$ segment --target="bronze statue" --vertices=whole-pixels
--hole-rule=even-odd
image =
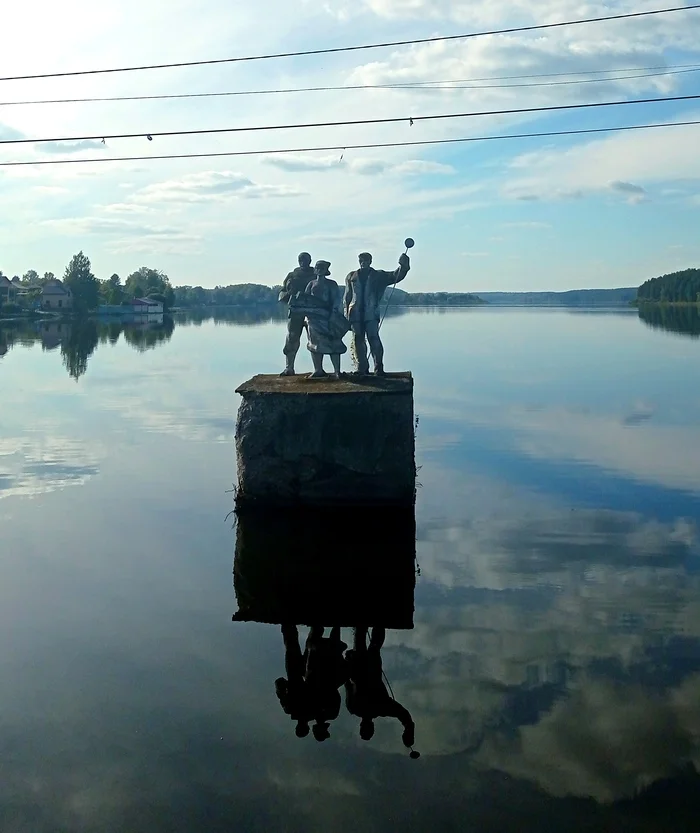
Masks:
[[[399,257],[399,267],[393,272],[376,270],[371,267],[372,257],[370,253],[364,252],[359,255],[359,269],[347,275],[344,299],[344,310],[352,330],[352,345],[358,364],[357,373],[365,376],[369,371],[366,340],[368,340],[374,361],[374,373],[380,377],[385,374],[383,365],[384,349],[379,335],[380,321],[380,303],[387,286],[403,281],[410,268],[410,261],[406,252]]]
[[[295,376],[295,359],[300,346],[301,333],[304,327],[305,319],[303,312],[293,311],[291,304],[292,299],[300,292],[304,292],[308,284],[314,277],[314,271],[311,265],[311,255],[306,252],[301,252],[298,257],[299,266],[287,275],[284,281],[282,290],[279,294],[279,301],[285,302],[290,305],[288,312],[287,334],[283,351],[286,358],[286,369],[279,375],[286,376]]]
[[[323,355],[330,355],[336,380],[340,378],[340,356],[348,350],[342,340],[349,329],[349,324],[340,309],[340,297],[338,284],[329,278],[329,261],[319,260],[315,266],[315,279],[308,284],[303,297],[299,296],[293,302],[292,309],[305,308],[308,339],[308,349],[311,353],[314,366],[313,379],[327,376],[323,368]]]

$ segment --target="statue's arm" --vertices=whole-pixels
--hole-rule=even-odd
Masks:
[[[390,272],[381,270],[375,270],[382,281],[387,286],[398,283],[404,280],[410,269],[410,261],[407,255],[403,254],[399,260],[399,265],[396,270]]]

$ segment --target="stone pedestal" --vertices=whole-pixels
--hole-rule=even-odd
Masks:
[[[379,378],[312,379],[304,375],[289,377],[258,375],[236,389],[243,399],[239,410],[236,429],[239,503],[253,503],[288,506],[301,505],[373,505],[413,506],[415,499],[415,465],[413,379],[411,373],[395,373]],[[353,516],[350,524],[358,532],[362,519]]]

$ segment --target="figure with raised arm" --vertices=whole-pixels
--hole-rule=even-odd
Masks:
[[[359,254],[359,269],[347,275],[344,299],[345,315],[351,325],[353,351],[358,364],[357,371],[358,375],[366,375],[369,371],[367,348],[368,340],[374,361],[374,371],[377,376],[384,376],[384,349],[379,335],[380,321],[380,302],[387,287],[402,281],[410,269],[410,259],[405,253],[400,256],[398,268],[394,272],[372,269],[372,255],[366,252]]]

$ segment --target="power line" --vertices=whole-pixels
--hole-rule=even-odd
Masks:
[[[47,165],[133,161],[234,157],[291,154],[372,149],[457,144],[502,140],[570,136],[643,130],[673,127],[700,125],[700,120],[583,129],[495,135],[446,139],[423,140],[325,146],[239,151],[130,156],[126,157],[107,157],[92,159],[85,158],[49,160],[0,162],[0,167],[43,166]]]
[[[110,68],[0,77],[0,81],[30,80],[59,77],[65,77],[188,67],[319,55],[440,42],[471,39],[479,37],[548,30],[568,26],[636,18],[640,18],[691,10],[700,8],[700,3],[690,5],[646,11],[585,18],[546,24],[540,24],[453,35],[339,47],[218,59],[214,59]]]
[[[91,97],[62,99],[22,100],[0,102],[0,106],[10,106],[133,101],[187,99],[284,94],[295,93],[352,91],[381,89],[396,90],[424,90],[437,91],[453,89],[475,89],[480,90],[518,88],[528,88],[597,83],[686,74],[700,71],[700,65],[693,65],[692,68],[665,70],[632,75],[622,75],[599,78],[546,82],[533,82],[509,84],[473,84],[474,81],[484,81],[492,79],[448,79],[418,82],[403,82],[379,84],[328,86],[212,92],[201,93],[159,94],[136,96]],[[619,70],[623,72],[631,72],[634,70]],[[534,76],[511,76],[526,78]]]
[[[241,127],[219,128],[113,134],[100,134],[94,135],[36,139],[0,139],[0,146],[12,144],[43,144],[84,141],[104,141],[108,139],[146,138],[198,135],[250,132],[312,128],[322,128],[376,124],[407,123],[411,125],[418,121],[445,120],[449,119],[562,111],[594,108],[695,100],[700,99],[700,94],[691,95],[650,98],[549,106],[428,115],[376,118],[319,123],[300,123]]]

